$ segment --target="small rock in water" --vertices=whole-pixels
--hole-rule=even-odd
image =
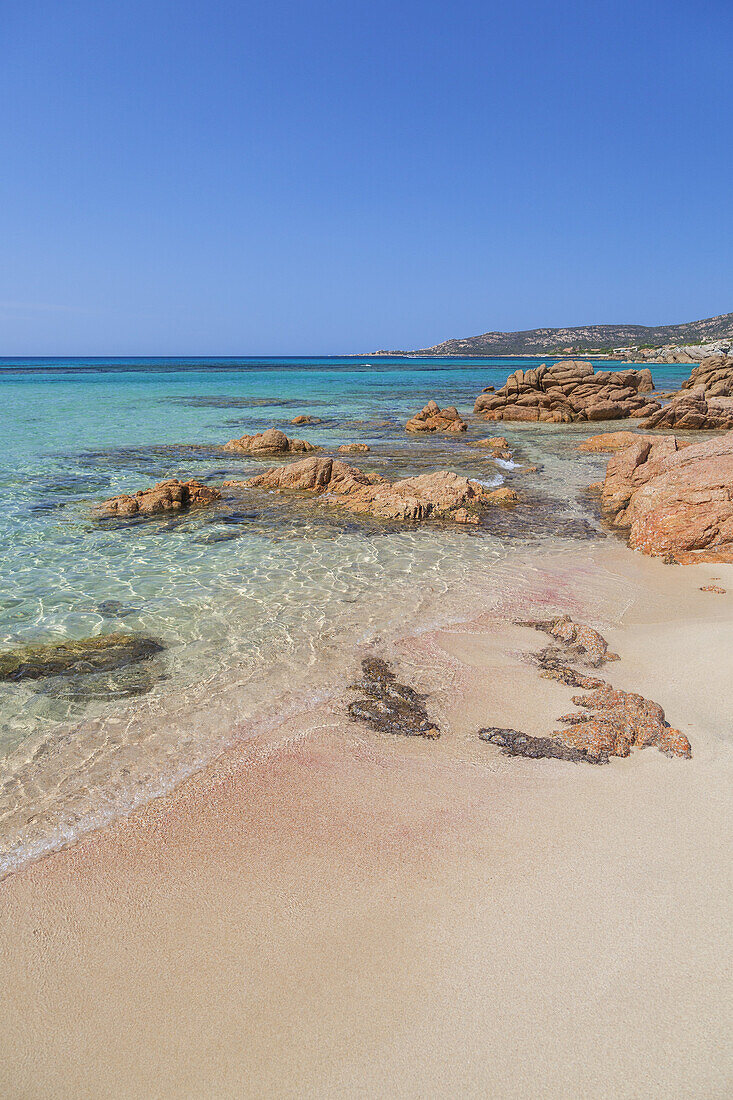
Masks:
[[[490,727],[479,730],[479,738],[483,740],[500,746],[504,755],[515,756],[522,756],[534,759],[545,758],[562,760],[575,763],[584,762],[595,764],[608,763],[608,755],[605,751],[593,754],[584,749],[570,747],[552,739],[534,737],[512,729]]]
[[[94,509],[94,514],[99,517],[125,517],[158,515],[171,512],[176,513],[191,507],[209,505],[222,499],[219,491],[196,480],[182,482],[177,479],[171,479],[159,483],[152,487],[137,492],[133,495],[123,494],[109,499]]]
[[[437,431],[448,432],[465,432],[468,426],[454,407],[447,407],[441,410],[435,401],[431,400],[423,409],[408,420],[404,429],[409,432],[433,432]]]
[[[348,705],[349,716],[356,721],[364,721],[380,732],[435,738],[440,736],[440,729],[429,717],[424,705],[426,697],[407,685],[399,683],[387,662],[379,658],[365,658],[362,662],[363,679],[352,685],[350,689],[364,694],[368,698],[358,699]]]

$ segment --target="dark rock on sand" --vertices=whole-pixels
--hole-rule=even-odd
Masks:
[[[19,682],[64,674],[70,675],[106,672],[126,667],[162,653],[166,647],[160,642],[147,636],[119,633],[114,633],[77,640],[71,640],[56,644],[27,645],[0,652],[0,681]]]
[[[349,688],[366,696],[349,704],[348,712],[353,721],[365,721],[379,732],[412,736],[420,736],[433,739],[440,736],[440,729],[430,718],[424,705],[426,697],[407,685],[399,683],[387,662],[379,658],[365,658],[362,662],[362,679]]]
[[[534,759],[544,758],[561,760],[575,763],[584,762],[595,764],[608,763],[608,755],[605,751],[593,754],[584,749],[571,747],[549,738],[540,738],[531,736],[515,730],[490,727],[479,730],[479,739],[501,746],[503,755],[528,757]]]

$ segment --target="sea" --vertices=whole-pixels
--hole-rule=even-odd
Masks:
[[[490,424],[471,418],[465,435],[418,436],[404,432],[405,421],[432,398],[468,417],[482,388],[502,385],[508,373],[535,360],[383,357],[359,358],[0,359],[0,658],[21,648],[119,634],[153,640],[156,652],[148,660],[105,673],[60,673],[30,680],[0,680],[0,876],[30,859],[66,844],[170,789],[238,739],[261,736],[311,701],[336,697],[358,670],[360,654],[386,641],[468,618],[494,605],[503,585],[520,586],[533,552],[571,552],[583,541],[609,538],[586,486],[603,474],[604,457],[576,454],[589,425]],[[226,494],[220,505],[175,516],[98,522],[92,506],[117,493],[131,492],[172,476],[212,483],[249,478],[275,461],[225,452],[224,442],[274,426],[332,452],[343,443],[366,443],[371,451],[345,460],[392,478],[446,468],[494,486],[512,485],[523,499],[516,509],[491,509],[477,528],[448,524],[403,525],[354,516],[311,498],[249,490]],[[466,444],[496,433],[508,437],[513,459],[494,461],[488,452]],[[657,388],[674,390],[689,373],[689,366],[652,367]],[[289,422],[302,413],[320,422],[295,427]],[[599,369],[618,369],[619,364],[601,360]]]

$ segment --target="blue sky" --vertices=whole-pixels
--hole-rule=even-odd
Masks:
[[[3,4],[0,25],[0,355],[107,354],[317,354],[418,347],[487,330],[604,322],[668,323],[733,311],[733,0],[575,0],[331,2],[140,0],[27,0]]]

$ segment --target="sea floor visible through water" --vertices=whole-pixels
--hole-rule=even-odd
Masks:
[[[476,396],[487,385],[498,386],[521,361],[380,360],[109,361],[0,361],[6,445],[0,460],[0,649],[122,632],[152,638],[163,650],[126,678],[60,676],[0,685],[0,875],[141,804],[194,771],[235,740],[260,735],[303,707],[341,692],[358,669],[361,655],[402,638],[518,601],[538,562],[610,539],[586,486],[599,477],[606,459],[575,451],[589,425],[492,425],[469,416]],[[447,468],[493,485],[510,484],[522,497],[516,509],[492,509],[477,529],[441,523],[414,527],[353,518],[309,498],[299,501],[258,491],[229,495],[213,509],[139,523],[98,523],[91,518],[90,505],[118,492],[133,491],[167,477],[196,477],[211,483],[250,476],[273,462],[221,451],[227,439],[274,426],[333,452],[341,443],[366,442],[371,452],[349,458],[355,465],[393,477]],[[430,399],[457,406],[470,423],[465,435],[425,437],[405,434],[404,421]],[[470,441],[500,433],[508,438],[514,460],[498,463]],[[669,390],[686,374],[679,367],[655,369],[656,385]],[[319,424],[291,426],[299,413],[317,417]]]

